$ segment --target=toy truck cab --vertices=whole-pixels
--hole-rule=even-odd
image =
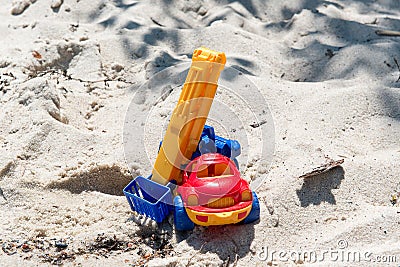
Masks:
[[[247,222],[251,222],[258,219],[259,215],[259,207],[258,200],[255,194],[251,192],[248,182],[240,177],[240,173],[235,164],[232,160],[218,153],[206,153],[195,159],[188,164],[183,174],[182,185],[178,187],[179,196],[175,197],[175,222],[178,230],[191,230],[192,224],[186,222],[185,218],[196,224],[205,226],[237,223],[245,220],[252,213]],[[181,220],[184,226],[179,225]]]

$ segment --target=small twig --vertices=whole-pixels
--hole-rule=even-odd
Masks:
[[[153,18],[151,17],[149,18],[153,21],[152,22],[161,27],[166,27],[160,23]]]
[[[197,254],[196,252],[189,260],[187,264],[186,263],[186,267],[189,266],[192,260]],[[201,246],[199,250],[199,252],[201,252],[203,248],[208,242],[204,242]]]
[[[233,243],[234,247],[235,258],[232,266],[236,266],[237,265],[238,257],[239,259],[238,250],[238,245],[234,239],[232,238],[230,238],[230,241]],[[230,256],[228,256],[228,257],[224,263],[224,264],[226,263],[225,267],[228,267],[230,262]]]
[[[235,254],[235,259],[233,263],[233,267],[236,267],[237,266],[238,258],[239,260],[239,255],[237,254]]]
[[[230,256],[228,255],[227,259],[225,260],[222,266],[224,267],[228,267],[229,265],[230,260]]]
[[[266,123],[268,122],[266,120],[262,120],[262,121],[255,123],[249,125],[253,128],[257,128]]]
[[[400,37],[400,33],[399,31],[385,30],[377,30],[374,32],[378,35],[383,36]]]
[[[299,176],[299,178],[307,178],[321,174],[326,172],[332,169],[341,165],[344,161],[344,159],[341,159],[336,161],[332,160],[329,162],[318,167],[313,169],[312,171]]]
[[[1,195],[4,199],[5,200],[7,201],[7,199],[4,194],[3,190],[0,188],[0,197]]]
[[[26,167],[23,167],[23,170],[21,176],[22,178],[24,176],[26,169]]]
[[[400,73],[400,71],[400,67],[398,62],[396,58],[394,58],[394,61]],[[395,81],[398,82],[399,82],[400,78],[400,74],[399,75],[399,76],[397,80]]]

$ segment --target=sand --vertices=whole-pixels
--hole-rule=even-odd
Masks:
[[[189,266],[342,265],[380,265],[384,260],[394,267],[400,263],[400,203],[393,198],[400,193],[400,146],[399,37],[376,35],[375,30],[400,30],[400,5],[394,1],[266,1],[153,1],[143,2],[129,1],[15,0],[4,2],[0,9],[0,155],[0,222],[0,266],[44,266],[58,264],[69,266]],[[213,105],[209,121],[216,125],[217,133],[239,139],[244,150],[239,160],[243,177],[253,183],[263,181],[256,189],[261,205],[261,220],[254,224],[217,227],[197,227],[189,233],[175,233],[171,217],[159,226],[132,213],[121,189],[136,175],[149,175],[157,152],[158,143],[179,93],[179,82],[173,87],[165,87],[154,75],[180,63],[189,64],[192,51],[202,45],[227,53],[227,67],[239,70],[260,95],[261,102],[252,101],[252,88],[235,86],[261,117],[265,109],[266,123],[256,127],[243,106],[221,86],[216,97],[217,104]],[[342,260],[333,257],[310,263],[309,258],[287,257],[291,252],[300,253],[305,251],[370,253],[370,261]],[[299,177],[330,160],[344,159],[344,163],[328,172],[304,179]],[[286,255],[264,257],[266,248],[270,251],[284,251]],[[149,104],[165,92],[171,92],[149,109]],[[243,125],[229,124],[236,113]],[[267,151],[258,151],[261,142]],[[229,115],[224,107],[233,107]],[[134,128],[127,133],[127,123]]]

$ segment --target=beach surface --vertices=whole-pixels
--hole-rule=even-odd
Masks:
[[[396,266],[400,264],[400,146],[400,38],[384,31],[400,31],[400,4],[395,1],[376,0],[290,1],[213,1],[31,0],[4,1],[0,9],[0,229],[0,266],[261,266],[314,265],[365,266],[370,264]],[[162,134],[179,94],[179,87],[166,87],[162,82],[172,83],[167,77],[157,78],[157,74],[173,66],[190,63],[193,50],[201,46],[224,52],[227,57],[226,69],[234,68],[252,87],[237,85],[234,89],[242,94],[242,105],[221,86],[207,122],[215,126],[217,134],[236,138],[242,144],[243,152],[238,159],[243,177],[249,181],[262,181],[256,190],[261,206],[260,221],[254,224],[213,227],[197,227],[188,233],[175,233],[172,216],[159,225],[133,213],[121,190],[135,177],[150,175]],[[243,103],[251,105],[261,114],[269,114],[267,120],[257,124],[248,116]],[[302,176],[327,163],[344,159],[342,164],[321,174]],[[242,118],[240,126],[232,122],[223,107],[232,107],[232,112]],[[255,153],[262,143],[270,156],[263,157]],[[153,96],[161,97],[169,88],[171,93],[155,104]],[[253,88],[261,95],[262,102],[253,101]],[[258,137],[258,131],[268,127],[268,136]],[[147,133],[139,138],[134,129],[143,132],[144,126]],[[315,252],[316,258],[305,256],[306,252]],[[130,108],[140,114],[129,117]],[[125,129],[129,122],[134,132]],[[139,145],[134,145],[127,136],[137,141]]]

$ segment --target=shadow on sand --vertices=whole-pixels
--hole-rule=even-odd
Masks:
[[[302,207],[306,207],[312,204],[317,205],[321,204],[322,202],[326,202],[332,204],[337,204],[334,196],[332,193],[332,189],[336,189],[340,187],[341,182],[344,178],[344,169],[340,166],[339,166],[327,172],[307,178],[305,178],[303,183],[302,188],[296,191]]]

